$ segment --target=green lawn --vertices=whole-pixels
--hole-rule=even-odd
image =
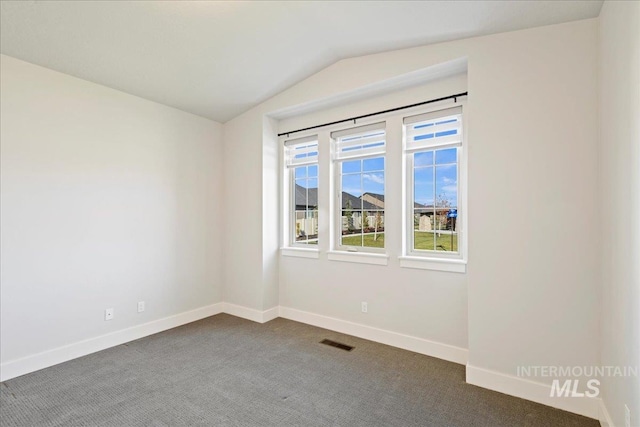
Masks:
[[[414,239],[415,249],[424,250],[434,250],[434,233],[432,232],[414,231]],[[435,243],[435,250],[452,251],[456,252],[458,249],[457,234],[452,236],[449,234],[441,234],[440,236],[436,236]]]
[[[347,246],[358,246],[382,248],[384,247],[384,233],[379,233],[376,241],[373,234],[364,234],[364,245],[362,244],[361,235],[358,234],[354,235],[342,236],[342,245]],[[434,232],[428,232],[414,231],[414,235],[415,249],[424,250],[434,250]],[[453,240],[451,235],[447,234],[442,234],[436,237],[435,242],[436,250],[451,251],[453,250],[454,252],[458,250],[457,235],[453,235]]]
[[[384,233],[378,233],[377,240],[374,240],[374,234],[364,234],[364,244],[362,244],[361,235],[359,234],[344,236],[342,236],[342,245],[347,246],[359,246],[380,248],[384,248]]]

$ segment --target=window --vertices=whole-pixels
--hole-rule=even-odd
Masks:
[[[318,241],[318,143],[317,136],[303,138],[285,141],[285,158],[289,176],[291,200],[289,204],[290,208],[289,217],[290,243],[294,245],[317,245]]]
[[[284,158],[283,192],[287,194],[283,204],[283,246],[281,253],[285,256],[319,259],[324,252],[328,260],[381,265],[387,265],[390,257],[397,255],[400,267],[466,273],[466,158],[464,134],[463,106],[456,102],[425,113],[412,105],[412,113],[388,111],[382,117],[348,127],[335,123],[319,126],[314,135],[291,139],[286,134],[283,142]],[[389,245],[387,233],[402,229],[402,245]],[[319,200],[325,200],[330,214],[319,215]],[[319,170],[331,171],[323,176],[320,184]]]
[[[460,204],[460,164],[462,145],[462,107],[453,108],[405,118],[405,152],[407,163],[407,252],[416,255],[460,257],[461,252],[460,248],[461,218],[463,214]]]
[[[371,125],[333,132],[331,136],[335,144],[334,156],[336,175],[337,201],[336,212],[336,242],[339,249],[353,251],[357,250],[374,251],[383,249],[385,245],[385,164],[386,135],[384,122]]]

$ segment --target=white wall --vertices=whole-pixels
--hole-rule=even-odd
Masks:
[[[601,202],[603,248],[602,255],[602,279],[603,283],[601,325],[601,352],[603,365],[624,366],[640,366],[640,225],[638,221],[640,217],[640,2],[605,1],[600,16],[600,100],[601,144],[600,148]],[[630,407],[633,427],[640,425],[640,378],[608,378],[603,385],[603,399],[615,426],[624,426],[624,403]]]
[[[518,365],[592,365],[598,363],[598,346],[593,337],[598,335],[599,289],[599,208],[597,162],[597,20],[588,20],[353,58],[339,62],[225,124],[226,194],[242,194],[243,200],[260,201],[265,190],[261,166],[272,162],[273,140],[263,138],[264,115],[356,92],[364,87],[462,57],[468,57],[469,223],[469,259],[467,279],[469,364],[473,366],[515,377]],[[423,338],[464,345],[460,331],[449,333],[446,320],[430,309],[437,304],[459,307],[465,298],[460,278],[452,273],[405,272],[401,275],[391,274],[394,268],[371,266],[377,279],[369,285],[372,297],[394,302],[383,317],[361,316],[353,302],[362,299],[361,288],[350,285],[364,267],[335,263],[323,270],[314,266],[322,261],[281,258],[281,267],[291,277],[281,281],[281,302],[320,314],[355,320],[365,325],[380,326]],[[270,256],[260,257],[260,246],[226,237],[224,242],[231,254],[247,254],[241,258],[227,256],[225,292],[231,302],[261,309],[269,308],[256,295],[273,286],[272,279],[262,275],[266,262],[274,262],[277,245],[261,246]],[[235,211],[227,236],[233,236],[233,224],[251,224],[247,230],[252,236],[262,236],[262,227],[281,227],[278,223],[263,224],[253,220],[259,212],[273,216],[273,206],[265,202],[254,211]],[[319,272],[306,287],[302,282],[292,287],[293,277],[310,270]],[[337,275],[347,277],[342,286],[330,282]],[[550,383],[549,377],[533,380]],[[428,300],[437,294],[441,300]]]
[[[255,139],[262,141],[262,131],[263,123],[262,119],[239,127],[223,126],[223,156],[224,160],[223,203],[224,226],[222,231],[223,245],[222,259],[224,267],[223,276],[224,301],[254,309],[263,310],[270,307],[263,306],[263,293],[266,286],[263,282],[263,224],[262,145],[253,143]],[[253,138],[247,138],[247,134],[254,135]]]
[[[1,359],[3,363],[222,301],[220,249],[223,224],[221,213],[221,124],[2,55],[1,60],[1,334]],[[115,319],[105,323],[104,308],[114,307]],[[138,314],[135,307],[140,300],[146,301],[146,312]]]
[[[469,60],[469,90],[473,110],[469,123],[469,203],[470,207],[469,284],[469,341],[471,365],[514,375],[518,365],[592,365],[598,362],[597,344],[599,299],[598,191],[597,168],[597,21],[587,20],[573,23],[499,35],[485,39]]]

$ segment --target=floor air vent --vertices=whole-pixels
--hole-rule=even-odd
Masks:
[[[351,351],[355,348],[354,347],[327,339],[324,339],[319,343],[323,344],[338,348],[347,351]]]

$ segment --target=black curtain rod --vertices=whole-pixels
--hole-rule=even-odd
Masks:
[[[378,115],[415,107],[437,102],[452,99],[456,102],[458,97],[468,96],[468,92],[464,92],[444,97],[421,102],[376,112],[327,123],[322,124],[309,127],[286,132],[277,134],[279,137],[309,130],[323,127],[341,123],[353,121],[354,122],[359,119],[366,118]]]

